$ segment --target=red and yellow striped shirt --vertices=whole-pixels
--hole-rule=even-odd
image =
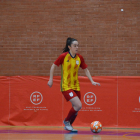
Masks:
[[[78,72],[79,66],[83,69],[87,68],[87,65],[86,65],[84,60],[82,56],[80,54],[76,54],[75,57],[72,57],[70,53],[71,52],[66,52],[62,54],[61,54],[54,63],[54,64],[58,66],[61,65],[61,91],[66,91],[70,89],[77,90],[75,91],[80,91],[80,88],[78,78]]]

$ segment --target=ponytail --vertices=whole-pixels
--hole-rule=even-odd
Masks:
[[[73,41],[78,41],[76,39],[69,37],[68,37],[66,41],[66,45],[64,49],[63,48],[63,52],[68,52],[69,50],[68,46],[72,46],[71,45]]]

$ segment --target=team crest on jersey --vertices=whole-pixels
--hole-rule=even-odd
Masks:
[[[78,65],[79,64],[79,60],[76,60],[76,64]]]

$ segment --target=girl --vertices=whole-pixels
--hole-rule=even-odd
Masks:
[[[72,106],[67,116],[63,122],[65,126],[64,129],[70,131],[74,131],[72,124],[77,116],[78,111],[81,109],[82,105],[81,100],[81,96],[79,84],[78,77],[78,70],[80,66],[83,70],[84,69],[86,75],[89,79],[91,81],[92,85],[101,85],[98,83],[93,81],[93,80],[83,58],[80,54],[77,53],[79,45],[77,40],[73,38],[67,38],[66,45],[64,49],[63,48],[63,52],[57,59],[51,67],[50,72],[50,78],[48,82],[48,84],[51,88],[53,84],[53,75],[55,67],[61,65],[61,91],[66,100],[71,102]]]

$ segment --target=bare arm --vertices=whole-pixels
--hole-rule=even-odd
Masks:
[[[96,87],[96,85],[100,86],[100,83],[94,82],[88,69],[86,69],[88,68],[84,69],[86,75],[91,82],[93,86],[94,84]]]
[[[53,76],[56,65],[54,63],[51,67],[50,72],[50,78],[48,82],[48,86],[51,87],[52,87],[53,83]]]

